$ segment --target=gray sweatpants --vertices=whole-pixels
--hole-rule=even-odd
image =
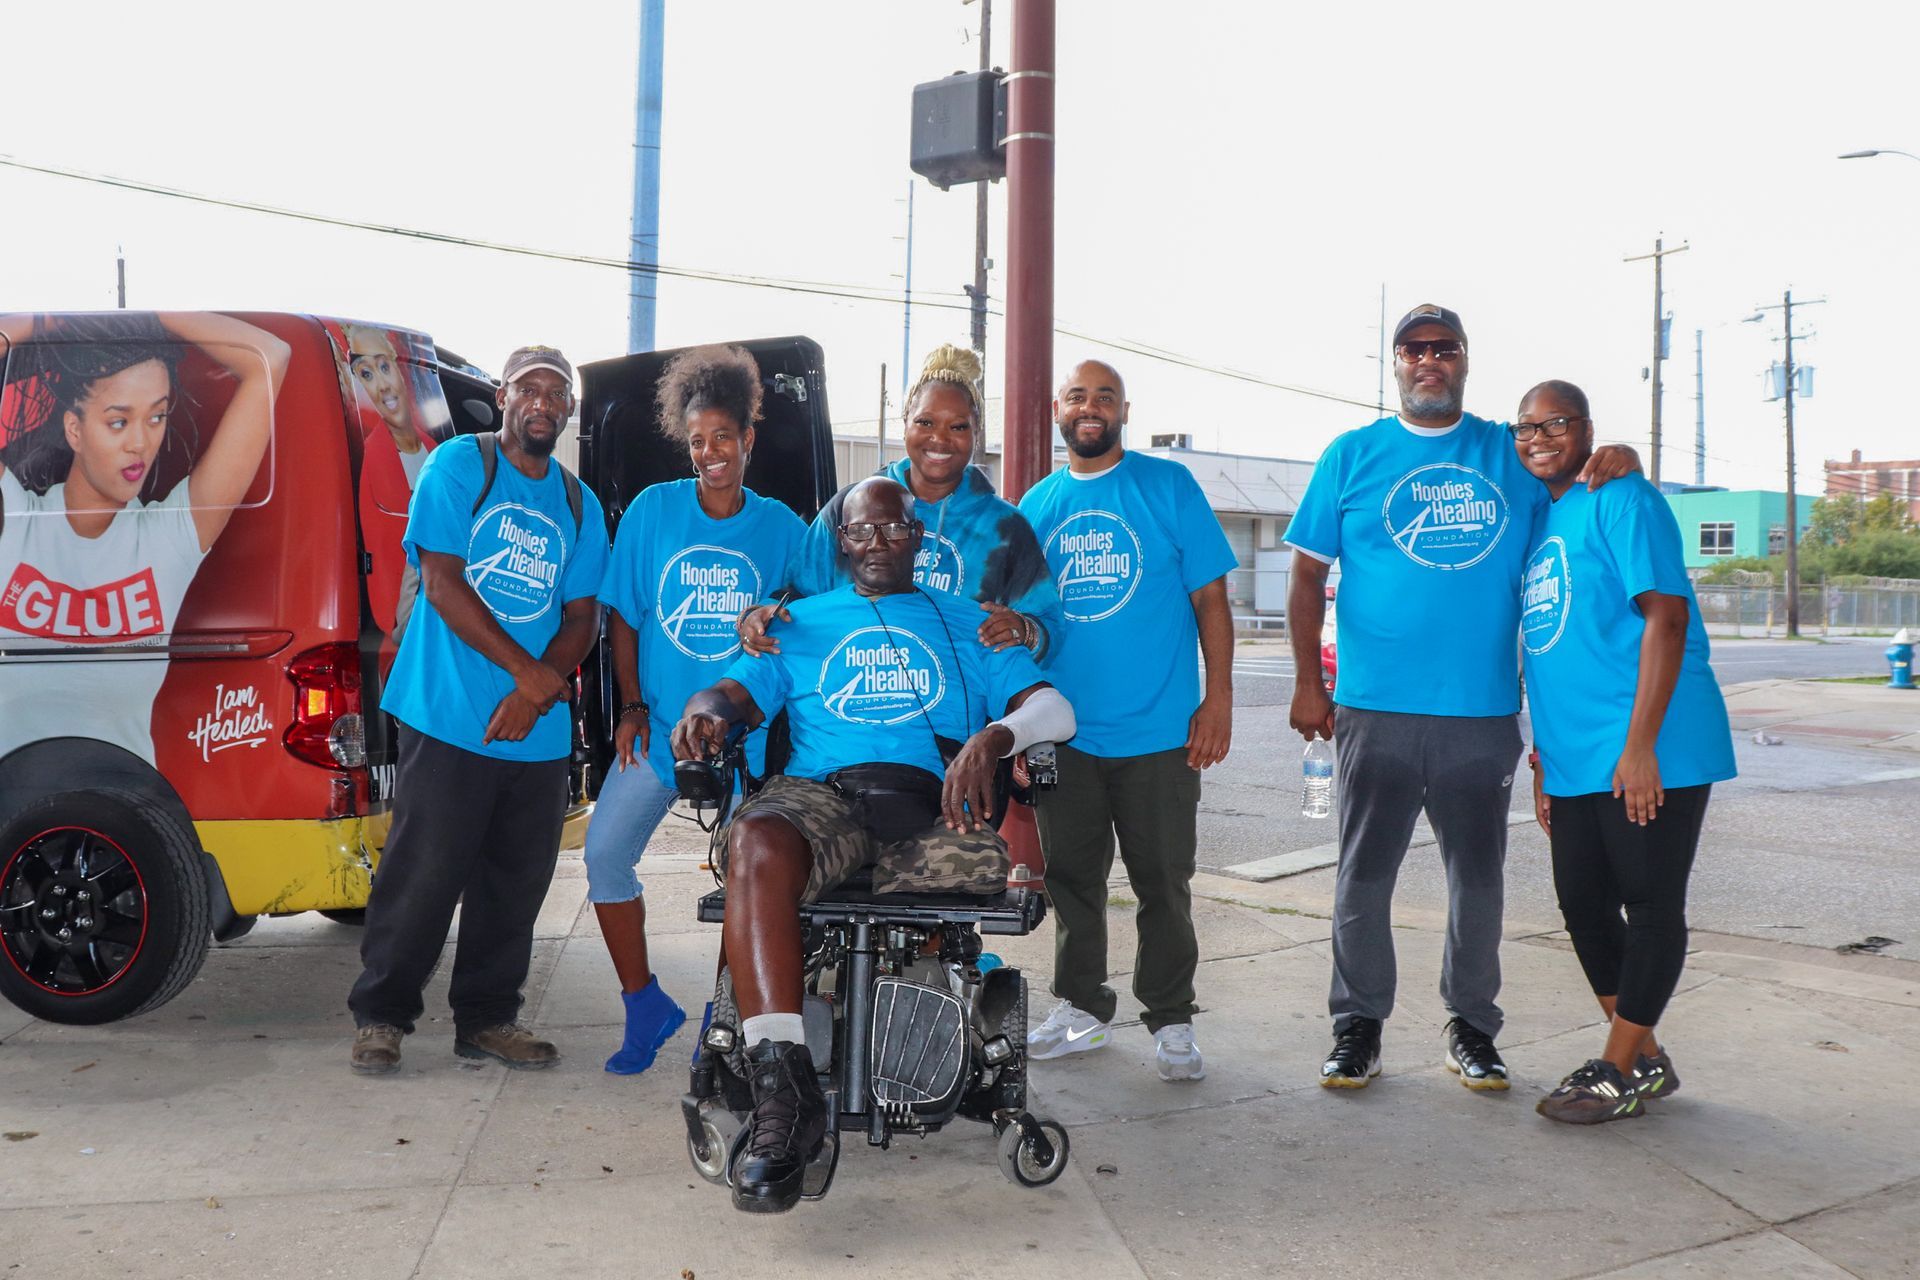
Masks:
[[[1492,1037],[1500,1032],[1504,1018],[1497,1003],[1509,802],[1521,744],[1516,716],[1448,717],[1363,710],[1341,706],[1335,715],[1340,854],[1337,872],[1332,940],[1334,965],[1329,1004],[1337,1031],[1355,1016],[1387,1020],[1395,1003],[1396,965],[1391,926],[1392,896],[1417,817],[1423,809],[1438,839],[1449,891],[1449,912],[1439,992],[1447,1009]]]

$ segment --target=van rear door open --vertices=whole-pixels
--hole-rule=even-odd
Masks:
[[[581,478],[595,490],[607,512],[610,538],[628,506],[648,485],[687,477],[692,471],[685,446],[664,436],[657,427],[656,393],[664,367],[680,350],[667,350],[583,364],[579,435]],[[821,347],[809,338],[793,336],[733,343],[751,352],[759,366],[764,390],[762,412],[744,483],[758,494],[782,501],[809,522],[837,489]],[[612,761],[611,737],[617,698],[603,643],[590,655],[584,671],[584,721],[590,757],[589,790],[595,795]]]

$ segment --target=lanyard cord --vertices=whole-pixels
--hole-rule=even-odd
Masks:
[[[939,750],[940,734],[932,721],[927,707],[912,679],[904,659],[904,651],[878,607],[875,597],[867,596],[868,602],[889,642],[889,647],[893,651],[896,665],[905,677],[909,692],[913,694],[921,715],[935,740],[936,752],[944,761],[944,753]],[[962,688],[963,708],[963,725],[970,713],[971,701],[970,692],[961,661],[949,627],[937,604],[924,589],[916,585],[914,589],[915,593],[926,598],[942,625]]]

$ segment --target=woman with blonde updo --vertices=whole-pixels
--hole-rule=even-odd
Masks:
[[[948,344],[929,354],[905,401],[904,438],[907,457],[880,470],[909,488],[914,498],[914,517],[926,526],[914,576],[917,586],[978,602],[985,615],[978,631],[980,643],[997,650],[1018,643],[1044,661],[1062,620],[1058,595],[1033,529],[1016,507],[999,497],[984,472],[971,464],[985,420],[978,357],[970,350]],[[796,563],[794,585],[800,595],[817,595],[852,580],[836,536],[845,488],[821,510],[808,530]],[[778,639],[765,633],[771,605],[743,614],[739,633],[748,652],[777,652]]]

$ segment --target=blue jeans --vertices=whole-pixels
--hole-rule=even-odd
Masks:
[[[597,798],[587,832],[585,851],[589,901],[598,904],[625,903],[641,896],[643,887],[636,873],[637,864],[651,836],[677,796],[676,790],[661,783],[651,764],[643,758],[621,771],[617,766],[608,775]]]

